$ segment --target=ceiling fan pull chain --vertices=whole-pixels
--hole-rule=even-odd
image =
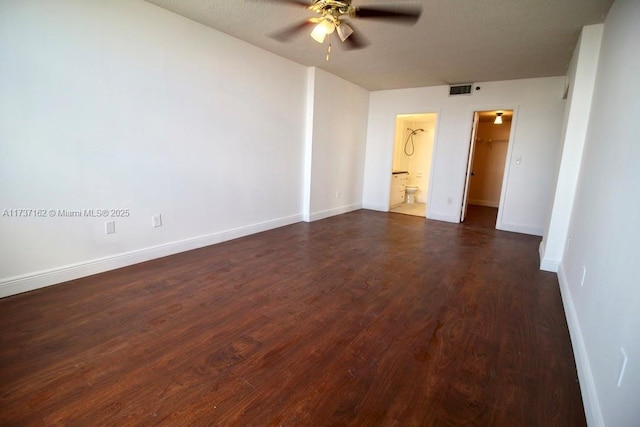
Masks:
[[[331,42],[329,42],[328,47],[327,53],[326,56],[326,61],[329,61],[331,52]]]

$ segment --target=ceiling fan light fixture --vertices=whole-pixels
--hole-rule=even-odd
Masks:
[[[494,124],[503,124],[502,117],[503,112],[497,112],[496,115],[496,117],[494,121]]]
[[[310,35],[315,41],[319,43],[323,43],[325,38],[327,34],[333,33],[335,29],[335,25],[331,23],[326,20],[323,20],[315,26]]]
[[[326,32],[320,27],[319,23],[312,31],[310,35],[317,42],[322,44],[323,43],[326,36]]]
[[[344,23],[340,23],[337,27],[337,32],[342,42],[343,42],[353,33],[353,29],[348,25]]]

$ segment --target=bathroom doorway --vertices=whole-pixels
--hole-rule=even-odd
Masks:
[[[491,216],[494,228],[497,221],[500,204],[513,115],[513,110],[474,111],[474,120],[470,143],[466,180],[460,222],[473,221],[476,216],[481,217],[483,221],[487,221],[487,215]]]
[[[437,113],[422,113],[420,114],[401,114],[396,116],[396,122],[394,140],[393,163],[391,174],[391,181],[389,203],[390,212],[426,217],[428,196],[430,187],[434,148]]]

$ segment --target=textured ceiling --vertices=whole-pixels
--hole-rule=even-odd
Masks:
[[[313,16],[304,8],[272,0],[145,0],[151,3],[304,65],[318,67],[370,90],[391,89],[471,82],[493,81],[565,75],[581,29],[585,25],[603,22],[613,0],[426,0],[407,2],[392,0],[353,0],[353,6],[376,6],[405,4],[422,5],[423,13],[416,25],[408,26],[375,20],[351,20],[359,36],[364,36],[370,45],[362,50],[342,50],[340,40],[334,36],[330,61],[325,61],[327,43],[319,45],[305,33],[284,44],[269,37],[272,33]]]

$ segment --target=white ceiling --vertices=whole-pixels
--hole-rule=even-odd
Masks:
[[[371,19],[352,20],[356,31],[371,44],[362,50],[342,50],[338,37],[333,37],[331,58],[325,62],[327,43],[319,45],[305,33],[285,44],[268,37],[272,33],[313,16],[305,8],[272,0],[145,0],[161,7],[304,65],[318,67],[370,90],[390,89],[565,75],[581,29],[585,25],[603,22],[613,0],[421,0],[410,2],[391,0],[353,0],[353,6],[416,5],[422,5],[422,16],[416,25],[407,26]]]

